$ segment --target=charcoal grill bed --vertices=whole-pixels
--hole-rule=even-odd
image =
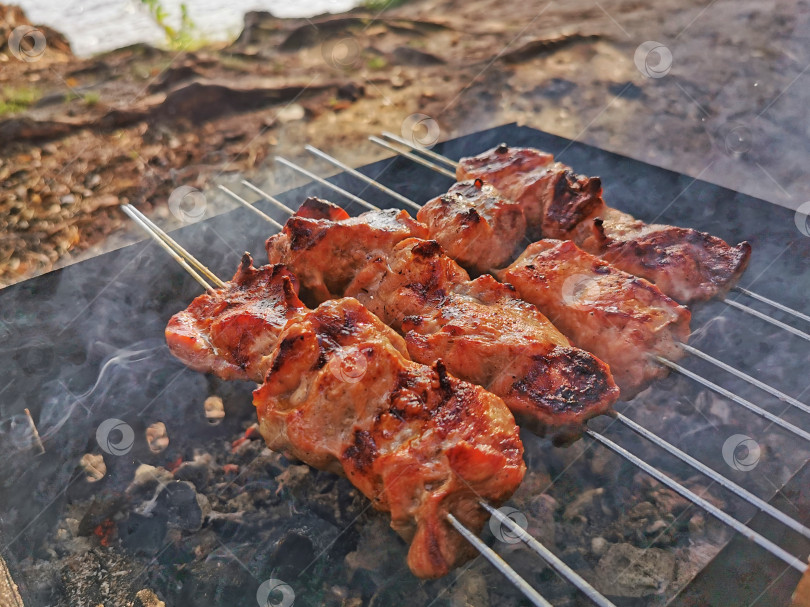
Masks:
[[[0,451],[5,463],[0,478],[0,548],[27,605],[73,605],[78,598],[59,594],[70,585],[59,572],[35,574],[34,563],[65,562],[71,547],[56,536],[66,517],[76,519],[83,542],[111,543],[94,547],[97,556],[111,550],[135,569],[119,578],[129,591],[152,587],[171,605],[250,605],[262,580],[278,575],[296,588],[296,604],[321,604],[325,585],[334,583],[378,606],[408,597],[408,604],[445,604],[465,576],[484,576],[492,604],[522,605],[520,595],[477,564],[443,580],[424,582],[413,579],[404,566],[374,575],[361,569],[345,575],[345,555],[362,545],[363,526],[379,525],[384,516],[367,511],[349,484],[324,473],[310,472],[312,491],[330,492],[341,503],[330,513],[327,501],[281,493],[294,506],[286,518],[273,506],[262,523],[260,508],[249,526],[211,520],[203,530],[220,543],[195,570],[188,530],[167,540],[142,517],[132,515],[126,492],[140,463],[165,467],[233,439],[254,418],[249,383],[221,381],[189,371],[172,359],[161,338],[168,318],[200,293],[200,287],[154,243],[148,240],[0,290]],[[796,229],[793,212],[761,200],[641,162],[529,128],[507,125],[439,144],[435,150],[453,159],[479,152],[503,141],[547,150],[582,173],[602,176],[607,202],[642,219],[688,226],[718,235],[729,242],[750,241],[755,252],[741,285],[805,313],[810,285],[810,239]],[[618,409],[763,498],[781,498],[780,506],[801,522],[810,522],[804,494],[787,503],[778,491],[803,468],[810,446],[675,375]],[[710,566],[685,574],[659,594],[612,598],[618,605],[686,604],[739,605],[740,596],[750,601],[765,591],[760,604],[787,605],[799,575],[749,542],[717,532]],[[693,308],[693,344],[807,402],[808,343],[715,301]],[[173,231],[172,236],[223,279],[232,276],[242,252],[248,249],[259,262],[265,258],[263,243],[272,230],[247,209],[241,208]],[[407,197],[422,203],[442,192],[452,181],[404,159],[386,159],[359,170]],[[579,482],[578,453],[586,467],[598,445],[576,446],[565,453],[524,432],[528,466],[541,461],[549,473],[567,469],[554,483],[562,498],[593,487]],[[131,451],[122,456],[104,455],[108,474],[98,483],[88,483],[77,464],[84,453],[101,453],[95,437],[100,423],[114,417],[132,426],[136,439]],[[808,416],[699,361],[690,361],[689,367],[801,427],[810,428]],[[689,479],[693,473],[629,432],[601,418],[593,426],[675,478]],[[730,471],[721,457],[722,438],[738,432],[752,436],[763,444],[763,459],[754,471]],[[587,601],[545,569],[520,562],[516,566],[553,604],[587,605]],[[592,581],[595,561],[567,547],[565,539],[591,533],[557,519],[561,533],[555,550]],[[637,470],[615,457],[602,487],[630,501]],[[397,205],[350,176],[338,175],[330,180],[382,207]],[[202,403],[211,393],[224,397],[228,411],[223,423],[212,427],[204,417]],[[143,433],[154,421],[166,424],[170,443],[162,453],[150,452]],[[796,554],[808,554],[808,543],[770,528],[757,517],[752,523]],[[754,518],[755,509],[720,491],[726,511],[744,521]],[[327,195],[325,188],[312,184],[278,196],[294,208],[309,194]],[[23,409],[29,408],[41,435],[46,453],[37,455]],[[733,292],[730,296],[791,324],[794,320]],[[733,575],[711,574],[733,550]],[[287,218],[271,205],[260,201],[257,206],[282,223]],[[390,531],[391,552],[403,556],[405,548]],[[85,603],[98,604],[101,591],[90,588]],[[742,594],[733,596],[721,589],[734,582]],[[345,207],[354,214],[363,210],[351,202]]]

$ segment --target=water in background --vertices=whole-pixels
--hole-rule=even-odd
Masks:
[[[14,0],[16,4],[22,7],[31,22],[51,26],[66,35],[71,43],[74,53],[84,56],[142,41],[159,44],[165,41],[164,35],[151,18],[140,0]],[[180,5],[184,1],[201,35],[210,40],[221,40],[235,37],[241,30],[244,14],[251,10],[267,10],[279,17],[308,17],[328,12],[339,13],[350,9],[359,4],[361,0],[227,0],[161,0],[162,5],[170,15],[170,24],[179,23]]]

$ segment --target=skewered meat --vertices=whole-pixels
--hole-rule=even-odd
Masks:
[[[514,259],[515,250],[522,242],[526,233],[526,220],[521,205],[503,197],[490,185],[485,185],[481,180],[458,182],[447,193],[425,204],[417,215],[417,219],[427,226],[431,238],[439,242],[450,257],[470,272],[477,275],[505,265]]]
[[[188,366],[201,372],[211,372],[224,379],[243,379],[261,382],[267,369],[269,352],[290,320],[300,318],[307,309],[298,297],[298,283],[294,275],[282,266],[267,266],[255,269],[248,255],[243,260],[227,288],[199,296],[184,310],[172,317],[166,329],[166,338],[171,351]]]
[[[498,278],[515,286],[522,298],[535,305],[578,346],[586,349],[608,363],[624,399],[631,398],[655,380],[668,374],[666,368],[650,359],[650,355],[658,355],[676,361],[684,355],[678,344],[688,340],[691,312],[662,293],[654,284],[617,269],[604,260],[582,251],[572,241],[542,240],[533,244],[509,267],[497,273]]]
[[[316,198],[308,198],[297,213],[288,220],[282,232],[269,238],[266,245],[270,259],[296,261],[294,270],[302,284],[308,286],[311,292],[305,289],[306,303],[318,303],[340,295],[352,279],[358,268],[362,267],[370,258],[387,252],[398,242],[412,236],[427,238],[427,228],[409,216],[406,211],[393,209],[365,213],[352,218],[340,207]]]
[[[732,247],[719,238],[692,229],[663,225],[650,225],[609,207],[603,201],[600,179],[575,175],[568,166],[554,162],[549,154],[528,148],[512,148],[504,144],[475,157],[462,159],[457,172],[458,180],[479,178],[495,186],[506,197],[514,200],[523,207],[530,236],[572,240],[589,252],[604,258],[620,269],[651,281],[669,296],[684,304],[723,295],[738,281],[748,264],[751,248],[747,241]]]
[[[382,240],[371,232],[378,223],[373,210],[352,220],[309,220],[309,231],[320,235],[315,247],[292,249],[289,226],[266,241],[270,262],[286,264],[301,280],[302,292],[310,295],[318,303],[335,296],[355,295],[385,321],[408,337],[409,352],[415,360],[429,364],[441,357],[452,374],[484,386],[499,395],[522,421],[541,434],[551,429],[561,441],[576,433],[587,419],[608,412],[619,392],[606,365],[591,354],[570,346],[568,340],[535,308],[520,300],[513,290],[486,276],[471,282],[468,274],[433,241],[409,239],[410,248],[387,239],[388,251],[378,245]],[[331,250],[350,241],[355,248],[355,258],[368,261],[353,268],[354,278],[338,293],[325,283],[332,260],[321,251]],[[299,227],[302,221],[294,215],[287,223]],[[345,282],[350,270],[347,264],[340,282]],[[338,216],[337,212],[323,210],[322,214]],[[357,220],[369,219],[362,227]],[[318,201],[321,208],[330,203]]]
[[[439,243],[412,238],[399,243],[387,257],[374,260],[358,274],[346,293],[356,297],[383,320],[405,336],[411,356],[420,362],[442,359],[454,375],[483,386],[501,397],[520,421],[540,432],[553,427],[556,437],[567,438],[566,433],[575,434],[587,419],[608,412],[619,394],[607,365],[589,353],[574,347],[534,306],[518,298],[513,288],[498,282],[489,275],[470,281],[466,272],[443,252]]]
[[[691,229],[658,224],[647,224],[615,209],[607,208],[602,216],[591,221],[591,234],[582,241],[582,248],[602,257],[618,268],[651,281],[670,297],[684,303],[708,300],[725,294],[741,277],[750,260],[751,246],[747,241],[732,247],[718,237]]]
[[[410,545],[407,561],[413,573],[421,577],[440,577],[475,554],[471,547],[446,521],[449,512],[477,533],[488,516],[478,500],[499,505],[517,489],[525,472],[522,444],[512,414],[500,399],[478,387],[448,375],[441,361],[430,367],[409,361],[403,340],[355,299],[347,298],[327,302],[310,311],[294,299],[294,283],[289,272],[279,265],[255,269],[246,253],[233,281],[217,291],[200,296],[170,322],[167,334],[173,352],[196,369],[231,374],[233,366],[252,372],[268,369],[263,383],[254,393],[261,433],[271,448],[288,453],[315,467],[344,474],[378,509],[391,512],[392,526]],[[224,349],[224,332],[213,338],[210,332],[221,316],[230,318],[232,303],[240,310],[228,334],[235,344],[231,351],[189,346],[216,343]],[[211,357],[221,354],[231,359],[224,367]],[[264,297],[259,288],[267,286],[270,297]],[[284,328],[274,320],[287,317]],[[248,349],[241,348],[246,339],[253,345]],[[280,308],[274,315],[268,311],[273,305]],[[285,294],[283,301],[275,295],[279,290]],[[256,361],[235,364],[249,357]]]

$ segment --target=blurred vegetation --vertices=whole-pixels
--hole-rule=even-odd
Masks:
[[[364,0],[361,5],[364,8],[375,11],[381,11],[397,7],[405,3],[408,0]]]
[[[176,50],[186,50],[202,46],[206,41],[199,36],[196,25],[191,18],[186,3],[181,3],[180,8],[181,12],[180,19],[180,25],[176,28],[169,24],[169,15],[160,0],[141,0],[158,26],[164,31],[169,48]]]
[[[25,110],[38,101],[41,96],[41,92],[37,89],[29,87],[3,87],[0,91],[0,116],[20,112]]]

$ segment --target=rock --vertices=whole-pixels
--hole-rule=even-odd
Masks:
[[[607,551],[600,559],[595,570],[598,589],[606,595],[637,598],[663,593],[675,577],[675,556],[669,552],[655,548],[639,549],[629,543],[612,544]]]
[[[135,600],[133,607],[165,607],[165,603],[159,599],[153,591],[148,589],[143,589],[136,593]]]
[[[669,526],[669,524],[663,520],[659,519],[651,524],[645,528],[645,534],[650,535],[656,535],[667,529]]]
[[[281,109],[277,115],[277,119],[282,123],[287,123],[302,120],[306,114],[306,110],[301,104],[293,103]]]
[[[591,541],[591,553],[596,556],[600,556],[604,554],[608,548],[609,544],[607,540],[602,537],[594,537]]]
[[[703,533],[705,526],[705,520],[704,516],[700,513],[695,513],[689,520],[688,524],[688,528],[690,533],[694,534]]]

